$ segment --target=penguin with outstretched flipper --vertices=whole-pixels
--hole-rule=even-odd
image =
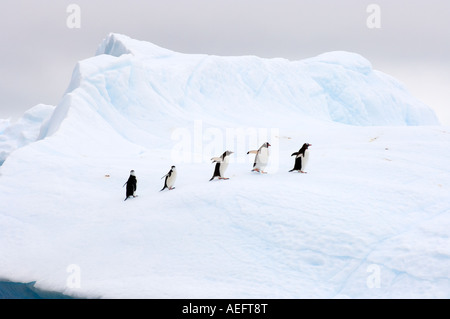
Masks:
[[[246,153],[249,154],[256,154],[254,162],[252,171],[260,172],[261,173],[266,174],[266,172],[264,172],[264,169],[267,165],[269,157],[269,150],[268,148],[272,145],[267,142],[266,142],[257,150],[253,150]]]
[[[229,151],[225,151],[220,157],[214,157],[211,159],[212,163],[216,163],[214,172],[212,178],[209,180],[212,181],[216,176],[220,179],[225,180],[230,179],[223,176],[228,166],[229,162],[229,156],[234,152]]]
[[[294,168],[288,172],[297,171],[301,173],[307,173],[304,171],[308,162],[309,158],[309,151],[308,147],[312,145],[308,143],[304,143],[302,147],[299,151],[292,154],[291,156],[296,156],[295,161]]]

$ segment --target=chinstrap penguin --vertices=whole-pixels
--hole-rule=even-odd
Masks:
[[[126,196],[124,200],[125,201],[130,197],[137,197],[137,195],[135,194],[137,187],[137,180],[134,169],[133,171],[132,169],[130,172],[130,175],[127,181],[124,185],[125,186],[126,184]]]
[[[167,188],[172,191],[175,187],[172,186],[174,185],[177,175],[176,167],[175,166],[171,166],[171,168],[169,172],[160,179],[165,178],[164,187],[159,191],[162,191]]]
[[[208,181],[211,181],[216,177],[223,180],[228,180],[229,178],[224,177],[224,174],[228,166],[229,162],[229,155],[233,154],[234,153],[230,151],[226,151],[219,157],[214,157],[211,159],[212,163],[216,163],[214,172],[212,178]]]
[[[264,172],[264,168],[267,166],[269,155],[269,151],[268,147],[272,145],[267,142],[266,142],[257,150],[253,150],[246,153],[249,154],[256,154],[254,163],[252,171],[260,172],[261,173],[266,174],[266,172]]]
[[[304,171],[308,162],[309,158],[309,151],[308,147],[313,145],[308,143],[304,143],[302,147],[299,151],[292,154],[291,156],[296,156],[295,161],[294,168],[288,172],[297,171],[301,173],[308,173]]]

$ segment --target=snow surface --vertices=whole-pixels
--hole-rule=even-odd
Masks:
[[[112,33],[99,46],[96,56],[78,63],[66,93],[48,120],[43,122],[37,141],[15,150],[0,168],[0,278],[18,282],[36,282],[36,288],[78,296],[120,298],[450,298],[450,172],[447,165],[450,154],[450,128],[439,126],[433,111],[412,97],[398,81],[373,69],[368,61],[355,53],[333,52],[302,61],[249,57],[224,57],[178,53]],[[267,175],[250,172],[254,156],[245,153],[267,141],[272,145]],[[220,155],[227,149],[234,151],[226,175],[231,179],[208,182],[215,168],[209,158]],[[307,174],[288,173],[294,163],[293,152],[298,151],[304,142],[311,143]],[[126,180],[131,169],[136,170],[138,197],[124,202]],[[159,192],[163,185],[162,177],[173,165],[177,166],[176,190]],[[72,264],[79,270],[80,288],[67,285]]]

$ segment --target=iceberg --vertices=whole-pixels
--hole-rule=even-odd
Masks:
[[[16,122],[11,124],[9,120],[0,121],[0,164],[1,166],[10,153],[19,148],[34,142],[38,139],[40,133],[40,129],[43,123],[49,119],[55,108],[54,106],[39,104],[26,111],[20,119]]]
[[[254,56],[226,57],[176,52],[118,34],[109,34],[98,47],[95,56],[77,63],[67,90],[56,107],[41,106],[33,109],[15,125],[0,120],[0,148],[7,157],[0,169],[0,278],[5,282],[24,283],[26,287],[81,298],[449,298],[450,268],[450,172],[448,168],[450,129],[440,126],[432,109],[413,97],[402,84],[390,76],[373,69],[371,63],[358,54],[347,52],[330,52],[305,60],[265,59]],[[234,151],[227,170],[229,180],[208,182],[214,169],[209,158],[222,154],[227,149]],[[246,153],[268,141],[271,145],[266,175],[251,172],[254,157]],[[306,142],[311,143],[307,174],[289,173],[293,163],[292,155]],[[123,186],[132,168],[137,173],[137,197],[124,202],[125,190]],[[178,173],[175,190],[161,192],[163,175],[175,164]],[[7,294],[18,291],[9,285]]]
[[[161,126],[169,115],[178,123],[195,119],[203,119],[210,114],[205,109],[214,112],[214,119],[219,118],[239,123],[244,118],[250,117],[265,124],[282,123],[288,118],[296,121],[309,118],[355,125],[438,125],[437,117],[430,108],[410,95],[406,88],[392,77],[372,69],[371,63],[358,54],[346,52],[329,52],[317,57],[300,61],[291,61],[284,59],[264,59],[254,56],[226,57],[196,54],[183,54],[164,49],[148,42],[138,41],[120,34],[110,34],[98,48],[95,57],[82,61],[75,68],[71,83],[63,100],[58,107],[42,138],[55,132],[65,118],[69,108],[87,108],[82,112],[93,112],[102,117],[120,134],[138,129],[142,131],[150,132],[165,130]],[[265,115],[273,110],[284,116],[277,120],[272,114],[269,121]],[[241,116],[244,109],[247,116]]]

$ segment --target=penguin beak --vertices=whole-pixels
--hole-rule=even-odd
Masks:
[[[271,146],[271,144],[267,143],[268,146]]]

